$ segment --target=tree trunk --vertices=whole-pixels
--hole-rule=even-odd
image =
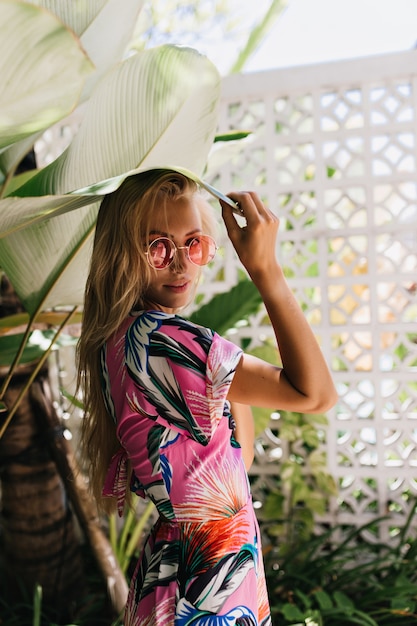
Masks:
[[[59,623],[66,623],[76,611],[78,599],[83,595],[85,587],[79,535],[77,531],[73,514],[68,502],[65,489],[51,453],[51,439],[62,436],[62,432],[49,432],[42,427],[45,417],[38,413],[41,409],[39,403],[34,404],[31,388],[24,398],[0,442],[0,458],[2,494],[2,520],[5,562],[7,568],[9,585],[7,601],[18,600],[23,588],[31,596],[36,583],[42,586],[43,608]],[[19,368],[19,374],[14,376],[4,399],[7,406],[12,406],[29,374],[26,368]],[[46,371],[40,376],[46,381]],[[51,399],[45,398],[46,404]]]
[[[128,593],[128,587],[126,579],[115,556],[108,538],[102,529],[96,504],[88,490],[85,478],[78,467],[70,442],[62,437],[56,437],[51,451],[59,472],[65,483],[65,488],[72,505],[74,512],[87,539],[103,576],[106,586],[107,592],[116,617],[124,610]],[[59,419],[52,405],[48,400],[52,395],[45,380],[31,386],[32,397],[39,409],[37,413],[41,416],[42,426],[45,432],[61,432]]]
[[[78,469],[71,445],[64,437],[61,422],[55,409],[46,365],[32,384],[0,440],[0,477],[2,514],[0,518],[2,548],[0,555],[5,561],[3,569],[7,572],[4,583],[0,583],[0,599],[9,607],[20,600],[31,601],[35,585],[42,586],[43,610],[55,623],[67,623],[88,600],[83,568],[85,557],[93,556],[99,565],[105,584],[99,591],[101,606],[107,618],[111,619],[122,612],[127,599],[128,585],[101,525],[95,502],[88,492],[85,480]],[[32,372],[35,364],[18,367],[2,400],[6,407],[12,407]],[[0,317],[23,311],[19,301],[7,278],[3,274],[0,291]],[[82,553],[80,534],[75,518],[80,525],[87,544]],[[0,365],[0,386],[9,369]],[[7,417],[7,412],[0,412],[0,429]],[[111,607],[105,602],[105,589],[111,602]]]
[[[34,587],[38,584],[42,586],[42,608],[56,623],[68,623],[85,591],[84,576],[79,533],[52,452],[55,437],[62,437],[62,432],[45,429],[45,409],[49,404],[53,411],[51,398],[45,394],[44,407],[39,402],[39,395],[45,387],[39,388],[39,381],[48,382],[48,371],[45,367],[24,397],[16,413],[0,441],[1,523],[2,554],[6,575],[4,583],[0,587],[0,596],[8,607],[21,600],[31,603]],[[23,311],[23,307],[4,274],[1,278],[0,317]],[[33,371],[34,365],[18,366],[3,400],[7,407],[12,407],[21,390]],[[8,371],[8,367],[0,367],[0,385]],[[6,413],[0,413],[0,427],[7,417]]]

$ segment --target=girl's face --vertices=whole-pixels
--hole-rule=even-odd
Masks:
[[[174,258],[169,266],[163,269],[153,269],[151,282],[144,295],[144,299],[147,303],[148,308],[172,313],[188,304],[193,297],[194,289],[201,270],[199,266],[192,263],[188,258],[186,249],[175,250]],[[169,238],[177,247],[186,246],[194,237],[203,234],[201,217],[198,205],[202,200],[195,196],[190,196],[171,201],[167,201],[165,207],[156,208],[151,221],[149,243],[160,237]]]

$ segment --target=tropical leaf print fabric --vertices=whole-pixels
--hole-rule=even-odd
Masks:
[[[139,495],[148,497],[155,503],[160,516],[148,538],[132,579],[125,614],[125,626],[271,626],[271,621],[262,560],[259,530],[251,501],[249,485],[239,446],[233,436],[233,422],[226,397],[242,352],[239,348],[210,330],[193,324],[176,315],[155,311],[133,314],[102,350],[103,392],[108,410],[116,423],[121,449],[113,458],[102,493],[118,498],[119,512],[123,511],[126,477],[126,462],[130,460],[134,472],[131,489]]]

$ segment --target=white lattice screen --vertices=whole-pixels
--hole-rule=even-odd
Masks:
[[[219,130],[242,129],[253,131],[251,138],[240,144],[239,152],[210,176],[213,183],[225,192],[235,189],[256,189],[281,220],[278,254],[293,289],[315,331],[334,374],[340,396],[338,406],[330,412],[326,443],[329,471],[340,480],[340,499],[334,502],[323,521],[358,525],[389,512],[391,519],[379,527],[380,539],[388,539],[390,528],[405,519],[417,490],[417,145],[417,51],[365,59],[228,77],[224,79]],[[258,442],[253,474],[255,497],[261,501],[264,487],[280,469],[276,460],[283,446],[272,427]],[[219,256],[203,284],[204,299],[227,290],[238,281],[238,266],[233,251],[227,246],[224,257]],[[250,339],[252,346],[272,334],[262,311],[235,335],[234,340]],[[57,137],[50,134],[37,149],[42,162],[48,161],[57,151]],[[67,144],[70,128],[59,130],[62,142]]]
[[[386,539],[390,528],[405,518],[417,490],[417,168],[417,51],[407,53],[225,78],[219,130],[246,129],[254,133],[237,155],[213,176],[213,182],[224,191],[239,188],[255,188],[281,219],[278,254],[292,287],[316,334],[334,374],[340,396],[338,406],[329,413],[326,447],[330,472],[340,480],[340,497],[323,521],[360,524],[390,512],[391,519],[379,528]],[[252,474],[267,477],[277,468],[273,449],[282,443],[266,430]],[[270,327],[262,326],[263,312],[240,330],[239,336],[256,340],[271,333]],[[234,282],[238,276],[232,255],[227,261],[226,281]]]

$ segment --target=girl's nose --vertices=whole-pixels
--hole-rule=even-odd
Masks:
[[[189,261],[187,254],[187,249],[182,247],[179,249],[177,248],[175,253],[174,258],[170,266],[173,272],[179,273],[185,269]]]

